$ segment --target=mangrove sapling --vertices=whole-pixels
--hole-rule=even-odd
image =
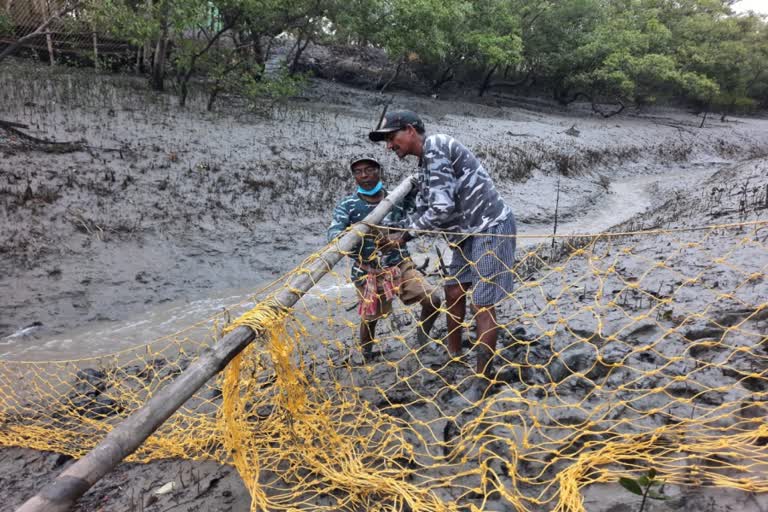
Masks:
[[[656,471],[652,467],[647,474],[635,479],[624,477],[619,478],[619,482],[624,488],[633,493],[642,497],[641,505],[638,512],[643,512],[648,498],[659,500],[665,500],[670,498],[663,494],[660,490],[665,481],[656,479]],[[655,486],[657,490],[652,489]]]

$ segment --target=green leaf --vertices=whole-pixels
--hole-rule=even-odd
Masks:
[[[636,480],[624,477],[619,478],[619,482],[624,488],[633,493],[641,496],[643,495],[643,491],[640,486]]]
[[[647,495],[650,498],[657,500],[666,500],[670,499],[670,497],[655,491],[649,491]]]
[[[648,478],[651,480],[655,479],[655,478],[657,474],[656,470],[653,468],[651,468],[648,472]]]
[[[5,15],[4,13],[0,13],[0,35],[12,34],[13,30],[13,23],[9,16]]]

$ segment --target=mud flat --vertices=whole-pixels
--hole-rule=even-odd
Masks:
[[[284,273],[324,243],[324,231],[334,202],[351,187],[345,164],[351,156],[372,152],[384,161],[390,183],[415,170],[413,161],[400,162],[365,137],[387,97],[322,81],[312,82],[301,98],[264,107],[258,116],[231,102],[216,114],[205,113],[194,100],[188,110],[177,109],[174,96],[149,94],[142,80],[126,77],[93,77],[90,73],[21,66],[0,76],[4,99],[0,111],[2,118],[29,125],[31,134],[61,141],[86,140],[88,147],[73,153],[51,153],[4,133],[1,146],[0,205],[2,260],[0,278],[4,314],[0,324],[0,354],[51,357],[109,351],[172,332],[188,324],[184,306],[200,319],[246,297],[260,285]],[[453,134],[481,154],[516,213],[522,234],[551,234],[559,180],[559,233],[600,231],[653,205],[655,180],[678,188],[706,177],[727,163],[763,153],[768,145],[768,122],[756,119],[732,119],[725,123],[709,121],[699,130],[699,120],[686,112],[660,111],[604,120],[574,112],[556,113],[493,105],[394,94],[392,108],[412,108],[424,114],[429,130]],[[150,312],[161,314],[147,323]]]
[[[365,138],[386,97],[316,80],[301,98],[266,107],[256,116],[234,102],[214,114],[205,113],[195,101],[187,111],[177,109],[174,97],[149,95],[133,78],[93,77],[87,73],[26,67],[0,76],[0,118],[29,125],[31,134],[58,140],[85,140],[88,147],[76,152],[53,153],[0,133],[0,292],[3,314],[0,320],[0,356],[18,359],[59,359],[111,352],[168,334],[248,298],[261,285],[283,274],[324,244],[324,232],[333,204],[351,185],[345,162],[361,153],[375,154],[384,161],[390,183],[413,171],[415,162],[399,162]],[[658,110],[603,120],[575,112],[551,112],[494,104],[479,104],[395,94],[392,108],[411,108],[423,113],[429,130],[453,134],[482,156],[517,215],[520,235],[551,235],[557,185],[560,189],[558,234],[595,232],[626,221],[625,228],[697,226],[765,217],[758,195],[750,208],[739,207],[739,187],[746,182],[750,190],[765,186],[766,164],[758,158],[768,147],[768,122],[758,119],[732,119],[725,123],[710,121],[699,129],[700,120],[684,112]],[[96,487],[79,507],[83,510],[137,510],[137,496],[157,510],[248,510],[248,496],[233,469],[206,463],[160,461],[143,466],[125,464]],[[15,506],[69,462],[59,456],[20,449],[3,449],[1,498]],[[763,510],[764,498],[715,489],[694,493],[680,487],[674,504],[654,504],[653,510],[727,510]],[[626,495],[615,486],[595,486],[584,493],[589,511],[628,511]],[[178,480],[174,492],[149,496],[171,480]],[[648,244],[649,255],[664,249]]]

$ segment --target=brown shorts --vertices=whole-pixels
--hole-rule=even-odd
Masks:
[[[396,289],[396,293],[400,300],[406,305],[418,303],[431,296],[435,292],[435,288],[427,282],[423,275],[417,270],[411,260],[404,260],[399,266],[401,273],[401,281],[400,286]],[[368,321],[377,320],[386,316],[392,311],[392,302],[386,298],[383,292],[383,287],[381,283],[377,283],[378,300],[376,314],[364,315],[363,320]],[[356,285],[358,296],[362,301],[364,290],[363,281]]]

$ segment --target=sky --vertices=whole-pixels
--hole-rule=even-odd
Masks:
[[[768,14],[768,0],[742,0],[733,5],[734,10],[738,13],[746,12],[750,10],[763,14]]]

